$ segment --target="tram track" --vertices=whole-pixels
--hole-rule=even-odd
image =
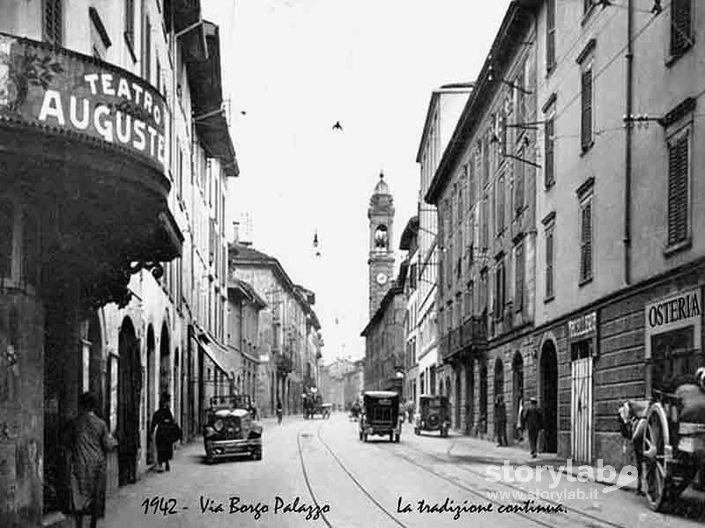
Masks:
[[[456,479],[442,474],[427,466],[416,461],[405,455],[398,453],[393,453],[399,458],[416,467],[476,496],[481,497],[495,504],[505,504],[479,492],[460,482]],[[627,528],[626,526],[597,516],[583,511],[577,508],[567,506],[563,503],[542,497],[540,501],[556,506],[560,506],[569,513],[582,517],[588,520],[587,526],[594,528],[598,526],[604,526],[612,528]],[[447,464],[452,463],[452,461],[437,455],[432,454],[404,444],[404,449],[410,450],[428,457],[436,461]],[[531,493],[522,488],[500,480],[495,483],[515,491],[526,494],[528,500],[531,500]],[[454,467],[462,471],[484,479],[486,475],[479,471],[474,470],[462,465],[455,465]],[[556,524],[549,524],[532,517],[517,512],[517,515],[524,517],[534,523],[544,526],[549,526],[553,528]],[[522,504],[516,498],[513,502],[517,504]],[[382,450],[381,446],[375,446],[377,448]]]
[[[394,523],[401,528],[408,528],[408,526],[402,522],[387,508],[383,505],[363,486],[359,480],[342,461],[325,440],[321,437],[321,430],[325,424],[325,421],[318,426],[316,432],[316,436],[318,440],[328,452],[336,463],[368,500]],[[308,491],[315,505],[321,507],[313,489],[304,458],[301,442],[303,428],[297,431],[297,448],[303,474]],[[326,525],[330,528],[334,527],[331,521],[325,514],[321,513],[321,517]]]

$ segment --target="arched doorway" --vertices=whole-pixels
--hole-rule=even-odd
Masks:
[[[155,358],[155,340],[154,329],[150,323],[147,332],[147,347],[146,362],[147,388],[146,403],[147,407],[146,412],[147,420],[151,420],[152,414],[156,411],[155,394],[156,387]],[[145,445],[147,446],[146,459],[147,464],[154,464],[154,457],[151,436],[148,432],[152,423],[148,423],[148,425],[145,429]]]
[[[512,408],[513,424],[512,428],[515,433],[515,437],[518,431],[516,427],[518,420],[521,405],[523,401],[524,383],[523,358],[520,352],[516,350],[512,363],[512,396],[513,394]]]
[[[133,324],[129,318],[124,318],[119,333],[119,342],[117,412],[117,425],[116,434],[118,442],[118,460],[119,486],[135,482],[137,474],[137,456],[140,444],[139,433],[140,402],[142,385],[142,367],[140,359],[140,349]]]
[[[455,418],[455,429],[460,430],[462,426],[461,425],[461,413],[462,391],[461,372],[457,369],[455,377],[455,400],[454,404]],[[447,379],[447,389],[450,389],[450,379]]]
[[[466,423],[465,431],[468,435],[471,433],[474,419],[474,365],[474,360],[470,360],[467,365],[466,370],[466,399],[465,403]]]
[[[487,369],[487,361],[483,358],[480,364],[480,371],[479,375],[480,379],[480,405],[479,428],[480,432],[485,433],[487,432],[487,416],[488,392]]]
[[[504,368],[503,363],[501,359],[497,358],[495,361],[494,370],[494,383],[493,387],[494,391],[493,393],[495,402],[498,396],[504,396]]]
[[[548,340],[543,346],[541,351],[540,370],[540,401],[544,416],[545,444],[545,448],[546,452],[557,453],[558,427],[557,421],[558,415],[558,369],[557,356],[555,346],[552,341]]]
[[[89,355],[88,390],[96,396],[98,404],[98,412],[101,417],[105,419],[108,411],[105,406],[105,388],[106,386],[104,377],[105,367],[105,363],[103,355],[102,338],[99,319],[97,312],[93,312],[90,316],[88,320],[87,338],[89,350]]]

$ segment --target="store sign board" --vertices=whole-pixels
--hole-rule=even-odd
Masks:
[[[698,288],[686,290],[645,305],[644,314],[646,353],[646,358],[651,357],[651,336],[690,326],[694,326],[695,347],[699,349],[703,309],[702,290]]]
[[[53,48],[43,43],[0,34],[0,120],[18,121],[120,146],[146,159],[163,171],[166,157],[165,122],[167,118],[167,107],[161,94],[148,83],[126,71],[90,57],[59,48]]]
[[[594,336],[596,331],[597,321],[597,312],[592,312],[569,321],[568,324],[568,334],[570,339],[581,339]]]

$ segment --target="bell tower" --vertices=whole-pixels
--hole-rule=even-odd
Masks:
[[[368,210],[369,228],[369,257],[368,261],[369,275],[369,313],[370,319],[374,315],[382,299],[393,283],[393,272],[395,257],[391,244],[393,239],[393,223],[394,213],[393,198],[385,181],[382,172],[374,189]]]

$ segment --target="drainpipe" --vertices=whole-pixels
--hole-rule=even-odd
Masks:
[[[624,206],[624,236],[623,240],[624,248],[624,276],[626,285],[631,284],[631,195],[632,173],[632,144],[633,124],[631,120],[633,99],[633,0],[627,0],[627,29],[626,78],[625,141],[625,183]]]

